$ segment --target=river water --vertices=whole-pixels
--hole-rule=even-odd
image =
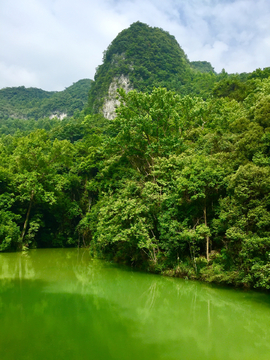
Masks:
[[[187,281],[134,271],[128,268],[99,260],[94,260],[89,257],[87,250],[69,249],[40,249],[22,253],[8,253],[0,254],[0,360],[58,360],[63,359],[120,360],[124,359],[135,360],[220,360],[257,360],[270,359],[270,297],[266,294],[218,287],[191,281]]]

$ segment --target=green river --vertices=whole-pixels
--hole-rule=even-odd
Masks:
[[[254,360],[270,359],[270,295],[257,292],[218,287],[196,282],[139,272],[122,266],[90,258],[87,250],[69,249],[40,249],[22,253],[8,253],[0,254],[0,360],[58,360],[63,359],[120,360],[124,359],[135,360],[176,360],[217,360],[221,359]]]

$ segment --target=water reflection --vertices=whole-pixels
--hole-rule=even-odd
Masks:
[[[33,250],[26,254],[0,254],[0,349],[6,350],[1,359],[53,359],[58,358],[73,359],[88,359],[91,352],[93,359],[156,359],[268,359],[270,351],[269,340],[269,326],[270,316],[268,295],[216,287],[204,284],[137,272],[113,264],[90,258],[87,251],[74,249]],[[29,356],[23,358],[22,351],[9,348],[10,341],[16,341]],[[45,347],[49,352],[42,352]],[[29,344],[29,333],[32,337]]]
[[[6,254],[0,254],[0,280],[4,280],[25,279],[35,279],[35,272],[32,263],[31,258],[27,252],[22,253]]]

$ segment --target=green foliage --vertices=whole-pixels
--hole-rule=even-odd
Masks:
[[[206,61],[192,61],[190,64],[193,69],[198,71],[202,73],[215,73],[214,69],[210,63]]]
[[[26,88],[23,86],[15,88],[5,88],[0,90],[0,118],[2,123],[0,128],[1,134],[8,132],[1,131],[1,127],[5,126],[9,128],[12,123],[15,119],[25,119],[20,121],[17,128],[25,127],[26,119],[33,119],[37,120],[43,118],[49,117],[54,115],[57,116],[64,113],[69,117],[74,115],[77,111],[81,111],[87,102],[88,94],[91,84],[91,80],[87,79],[83,79],[75,83],[63,91],[57,92],[50,92],[34,88]]]
[[[256,89],[250,92],[243,101],[238,101],[233,97],[219,97],[206,100],[188,95],[183,97],[163,88],[154,88],[151,93],[119,90],[119,104],[116,119],[108,121],[98,115],[93,116],[82,113],[76,117],[51,124],[47,130],[36,130],[29,133],[3,136],[0,142],[1,165],[0,170],[0,217],[1,221],[0,244],[2,251],[35,247],[89,245],[94,254],[171,275],[260,288],[269,288],[270,220],[270,171],[270,143],[268,117],[268,107],[270,92],[269,79],[255,80]]]
[[[250,74],[248,75],[248,79],[260,79],[260,80],[269,78],[270,74],[270,67],[267,67],[263,69],[257,69]]]
[[[105,142],[105,158],[94,182],[99,194],[98,199],[88,216],[88,223],[93,235],[91,243],[97,253],[122,261],[144,266],[147,260],[149,269],[175,275],[231,284],[269,288],[269,231],[270,227],[269,198],[269,165],[268,108],[269,80],[264,80],[256,83],[256,89],[239,102],[229,97],[205,101],[190,96],[182,97],[164,89],[155,89],[150,94],[131,91],[127,94],[119,90],[121,104],[117,110],[117,117],[109,123],[109,135]]]
[[[93,129],[92,120],[89,116],[70,124],[77,127],[78,139],[85,138],[84,142],[72,143],[68,139],[64,139],[66,132],[57,133],[56,127],[49,134],[44,130],[37,130],[25,136],[4,136],[0,141],[0,154],[2,162],[0,168],[0,217],[1,221],[0,240],[1,250],[24,249],[31,247],[56,246],[73,246],[80,241],[76,229],[78,223],[86,206],[85,191],[85,181],[87,177],[91,177],[95,171],[95,158],[91,155],[94,151],[91,146],[98,146],[102,132],[97,125]]]
[[[234,99],[238,101],[243,101],[252,90],[254,90],[255,86],[254,82],[252,81],[244,81],[247,79],[241,79],[241,76],[237,75],[233,76],[230,76],[216,83],[213,89],[213,95],[216,97],[227,97],[231,99]]]

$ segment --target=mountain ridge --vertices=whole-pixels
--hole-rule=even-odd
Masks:
[[[14,87],[7,87],[0,90],[0,119],[14,118],[27,119],[36,119],[46,117],[60,117],[64,115],[68,117],[73,116],[76,111],[81,111],[87,102],[89,90],[91,86],[92,80],[88,79],[81,79],[62,91],[47,91],[37,88],[32,87],[28,88],[24,86]]]
[[[109,120],[115,117],[115,108],[119,103],[117,99],[117,88],[123,87],[125,91],[134,90],[150,93],[154,87],[164,87],[183,96],[188,95],[202,97],[205,101],[210,95],[219,97],[230,96],[240,99],[244,98],[249,87],[245,83],[247,79],[269,77],[269,67],[264,70],[258,69],[252,73],[232,74],[227,74],[224,69],[220,74],[216,73],[211,63],[204,61],[190,61],[174,36],[160,28],[152,27],[138,21],[119,33],[103,53],[103,63],[97,67],[94,81],[89,79],[81,79],[61,92],[41,90],[37,88],[13,87],[0,89],[0,119],[37,119],[46,117],[62,119],[73,116],[78,111],[84,110],[84,114],[101,114]]]

